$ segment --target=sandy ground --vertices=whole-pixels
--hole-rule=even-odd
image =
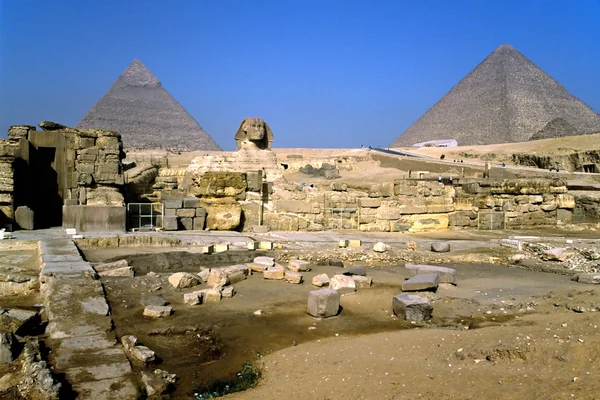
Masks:
[[[600,353],[600,338],[596,339],[600,320],[596,307],[600,307],[600,299],[596,288],[572,282],[569,277],[495,265],[456,265],[458,285],[441,287],[435,295],[433,320],[424,326],[412,325],[392,315],[391,302],[409,272],[401,266],[374,265],[367,272],[374,280],[374,286],[341,298],[342,311],[337,317],[320,320],[305,313],[307,293],[315,288],[309,283],[297,285],[265,280],[256,275],[234,285],[238,294],[217,304],[194,306],[182,304],[183,291],[174,290],[166,280],[171,271],[157,271],[161,277],[139,275],[134,278],[103,278],[118,335],[133,334],[161,357],[159,367],[180,376],[173,399],[190,399],[197,385],[215,378],[232,378],[245,362],[257,362],[264,374],[257,388],[229,396],[235,399],[295,398],[302,399],[403,399],[412,398],[435,399],[561,399],[565,398],[593,399],[600,388],[597,358]],[[145,295],[159,295],[172,303],[175,313],[170,317],[154,321],[141,318],[143,308],[138,299]],[[307,283],[317,273],[337,274],[343,269],[327,266],[316,266],[304,276]],[[95,250],[94,259],[102,258],[102,250]],[[582,306],[585,312],[577,313],[571,310]],[[114,256],[106,249],[104,257]],[[260,308],[262,316],[253,315]]]

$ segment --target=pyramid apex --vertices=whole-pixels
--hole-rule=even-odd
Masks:
[[[160,81],[152,73],[139,59],[135,58],[125,70],[120,77],[124,82],[131,86],[144,87],[155,87],[160,86]]]

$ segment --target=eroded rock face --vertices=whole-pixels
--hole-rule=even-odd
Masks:
[[[244,149],[253,150],[251,149],[265,150],[270,149],[273,138],[272,131],[265,121],[260,118],[255,117],[251,117],[243,120],[235,135],[236,147],[236,151]]]
[[[190,273],[180,272],[171,275],[168,279],[169,283],[174,287],[178,289],[187,288],[195,286],[201,283],[200,282],[199,278]]]
[[[240,204],[234,198],[224,198],[220,199],[202,199],[201,202],[202,206],[207,210],[206,227],[212,230],[234,230],[240,225],[242,209]]]

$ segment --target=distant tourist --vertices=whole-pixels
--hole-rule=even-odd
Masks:
[[[449,179],[449,184],[452,185],[453,183],[453,178],[451,175]]]
[[[438,177],[438,183],[442,183],[442,177],[440,174]]]

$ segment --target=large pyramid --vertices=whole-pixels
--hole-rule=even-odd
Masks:
[[[390,145],[390,147],[401,147],[432,140],[456,139],[459,145],[473,145],[528,141],[540,136],[547,137],[584,134],[600,132],[600,116],[580,100],[573,96],[560,84],[510,45],[502,45],[495,50]],[[559,126],[569,127],[569,132],[563,132]]]
[[[214,140],[202,128],[198,123],[162,86],[160,81],[136,58],[118,78],[103,97],[91,108],[76,126],[80,128],[101,128],[115,130],[121,134],[125,149],[129,150],[138,149],[165,149],[191,151],[196,150],[221,150]]]

